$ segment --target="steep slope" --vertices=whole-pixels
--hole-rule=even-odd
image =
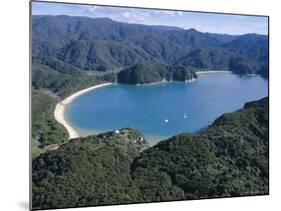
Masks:
[[[109,204],[172,200],[251,195],[268,194],[268,98],[246,104],[240,111],[222,115],[205,131],[200,134],[180,134],[147,149],[147,143],[138,131],[131,129],[120,130],[120,135],[113,132],[73,140],[69,143],[62,145],[58,150],[46,153],[33,160],[33,208],[53,208]]]
[[[155,146],[143,152],[140,156],[136,158],[131,166],[133,179],[138,184],[141,191],[141,198],[145,201],[158,201],[167,199],[175,192],[171,192],[171,187],[178,187],[184,192],[176,198],[173,194],[174,199],[180,199],[184,198],[189,199],[216,197],[251,195],[268,193],[268,97],[259,101],[247,103],[242,110],[224,115],[217,119],[206,131],[199,135],[186,134],[182,134],[161,142]]]
[[[59,100],[49,91],[45,90],[32,90],[32,138],[32,157],[36,157],[42,152],[46,151],[50,147],[46,147],[56,144],[59,144],[67,140],[67,133],[64,127],[61,125],[54,119],[53,112],[54,109]]]
[[[33,16],[32,21],[32,49],[33,57],[38,58],[33,62],[51,67],[55,60],[58,64],[58,60],[66,64],[69,69],[107,71],[125,67],[144,62],[169,64],[170,65],[182,65],[194,67],[198,69],[230,69],[235,72],[235,68],[229,67],[229,59],[242,58],[251,63],[252,71],[266,75],[268,61],[268,37],[263,35],[249,34],[240,36],[224,35],[208,33],[202,33],[193,29],[185,30],[172,27],[158,26],[151,26],[136,24],[132,24],[117,22],[107,18],[95,18],[63,16]],[[46,62],[46,58],[50,58],[51,62]],[[247,72],[243,69],[237,73]]]
[[[211,48],[198,48],[200,49],[195,49],[182,56],[176,63],[179,64],[191,67],[202,70],[206,69],[211,70],[226,70],[230,69],[228,64],[229,60],[233,55],[233,54],[223,49]]]
[[[151,63],[137,63],[137,64],[127,68],[123,69],[118,75],[118,83],[131,84],[141,84],[152,83],[162,81],[164,80],[169,81],[184,81],[191,80],[197,77],[196,73],[191,70],[193,69],[189,69],[183,66],[173,66],[161,64]]]
[[[263,36],[256,34],[246,34],[238,37],[232,41],[225,44],[223,46],[231,51],[233,51],[241,55],[241,56],[245,56],[258,60],[262,57],[266,55],[267,55],[268,49],[268,38],[267,36]]]
[[[121,129],[119,134],[112,132],[101,134],[97,136],[91,136],[74,140],[64,145],[61,145],[59,149],[50,153],[46,153],[35,159],[32,164],[33,170],[32,180],[33,182],[33,193],[32,206],[34,209],[45,208],[58,208],[80,206],[88,206],[96,204],[114,204],[137,200],[138,190],[135,185],[130,176],[130,164],[135,157],[144,149],[148,147],[148,143],[142,139],[142,135],[136,130],[127,128],[128,129]]]

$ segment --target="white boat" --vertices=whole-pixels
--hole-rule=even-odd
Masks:
[[[187,116],[186,113],[184,113],[184,117],[186,120]]]
[[[170,120],[166,119],[164,121],[165,123],[169,123],[167,122]]]

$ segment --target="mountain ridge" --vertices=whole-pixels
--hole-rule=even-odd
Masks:
[[[33,57],[46,56],[57,59],[66,64],[71,65],[78,69],[90,71],[94,70],[101,71],[113,70],[117,68],[130,66],[140,62],[161,63],[169,65],[181,65],[188,66],[199,69],[211,69],[214,65],[212,59],[213,54],[207,53],[212,49],[225,55],[221,60],[223,69],[227,70],[231,69],[228,62],[232,58],[239,58],[251,64],[251,72],[269,71],[262,67],[268,66],[268,36],[255,34],[235,35],[230,35],[201,32],[194,29],[170,30],[170,26],[159,26],[136,24],[131,24],[112,20],[108,18],[96,18],[64,16],[33,16],[32,21]],[[198,50],[202,52],[201,57],[195,57],[191,60],[187,57],[191,52]],[[198,62],[207,64],[205,65],[193,65]],[[41,63],[39,58],[36,63]]]

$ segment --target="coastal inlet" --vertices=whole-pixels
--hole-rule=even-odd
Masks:
[[[229,73],[216,73],[209,74],[200,74],[199,79],[191,83],[177,82],[169,82],[150,85],[135,85],[105,84],[84,92],[80,93],[69,101],[63,101],[62,110],[59,111],[64,122],[63,125],[71,126],[69,132],[73,131],[77,134],[70,133],[70,137],[84,136],[112,130],[117,130],[121,128],[128,127],[139,129],[152,144],[154,144],[165,138],[171,137],[176,134],[187,132],[196,132],[208,126],[219,116],[224,113],[234,111],[241,108],[245,102],[259,99],[268,95],[268,81],[257,75],[250,75],[240,76]]]

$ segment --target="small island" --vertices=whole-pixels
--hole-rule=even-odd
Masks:
[[[268,85],[269,71],[268,31],[257,31],[259,24],[267,25],[268,17],[259,16],[259,21],[248,26],[241,31],[235,31],[235,26],[244,27],[244,19],[231,14],[217,18],[222,14],[200,13],[194,12],[193,16],[200,19],[189,20],[189,12],[83,5],[56,3],[32,2],[32,23],[31,118],[32,203],[31,209],[48,209],[151,202],[260,195],[267,195],[269,191],[269,111]],[[205,32],[195,20],[214,20],[219,24],[212,27],[214,31]],[[84,135],[79,134],[78,127],[83,124],[82,129],[99,131]],[[194,21],[195,30],[188,25],[178,26],[180,18],[185,24]],[[66,117],[67,110],[80,125],[76,125]],[[153,20],[163,17],[163,25],[159,25]],[[151,134],[160,138],[155,143],[149,138]],[[231,20],[233,27],[226,26],[224,20]],[[45,14],[54,9],[59,15]],[[142,20],[155,16],[148,23]],[[100,17],[91,17],[98,13]],[[217,30],[225,29],[221,34]]]
[[[143,84],[159,82],[172,81],[179,81],[183,82],[192,81],[196,79],[198,77],[196,73],[190,69],[183,66],[176,66],[160,64],[152,63],[138,63],[121,71],[118,75],[118,83],[131,84]]]

